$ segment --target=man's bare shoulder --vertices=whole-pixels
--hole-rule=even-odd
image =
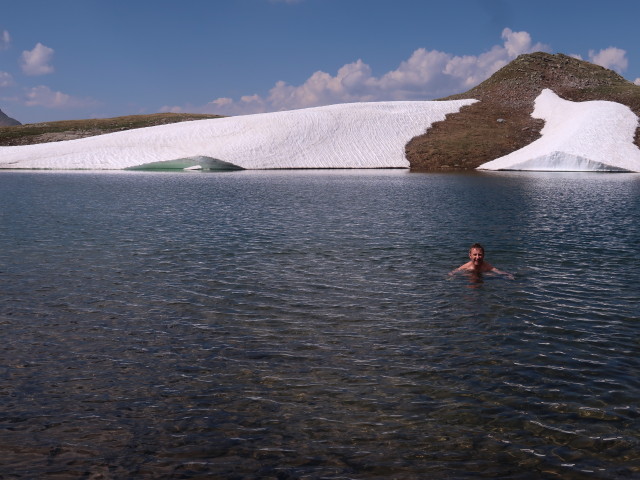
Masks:
[[[481,272],[488,272],[496,269],[495,268],[495,267],[489,263],[485,261],[481,266],[480,269]]]

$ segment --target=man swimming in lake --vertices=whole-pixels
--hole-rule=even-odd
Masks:
[[[508,278],[513,279],[513,275],[507,272],[501,271],[487,262],[484,261],[484,247],[478,243],[474,243],[469,250],[469,255],[470,261],[462,265],[450,273],[450,275],[459,272],[466,272],[474,274],[480,274],[486,272],[491,272],[507,276]]]

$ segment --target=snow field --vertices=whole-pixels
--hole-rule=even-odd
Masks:
[[[409,163],[405,156],[405,145],[412,138],[425,132],[433,122],[444,120],[446,115],[457,112],[461,107],[475,102],[475,100],[453,101],[421,101],[342,104],[298,110],[186,122],[145,128],[62,142],[12,147],[0,147],[0,168],[41,169],[125,169],[163,162],[174,168],[189,168],[203,162],[201,157],[220,160],[247,169],[306,168],[409,168]]]
[[[478,169],[493,170],[582,171],[625,171],[640,172],[640,149],[632,143],[638,123],[638,117],[626,106],[618,103],[606,101],[573,102],[562,99],[549,89],[544,89],[536,100],[532,117],[545,120],[541,138],[512,153],[481,165]]]

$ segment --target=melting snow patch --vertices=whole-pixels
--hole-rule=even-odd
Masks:
[[[481,165],[478,169],[493,170],[585,171],[623,171],[640,172],[640,149],[632,143],[638,123],[638,117],[626,106],[618,103],[606,101],[573,102],[562,99],[549,89],[544,89],[537,98],[532,116],[546,121],[540,138],[523,148],[512,153]]]

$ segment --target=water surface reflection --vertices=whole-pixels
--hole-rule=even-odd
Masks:
[[[0,328],[2,333],[0,469],[6,477],[139,478],[634,478],[640,474],[638,439],[640,394],[637,295],[639,272],[633,267],[640,236],[639,176],[629,175],[549,174],[420,174],[367,172],[236,172],[222,175],[154,173],[0,173],[3,228],[0,232]],[[514,280],[488,275],[475,279],[447,274],[465,259],[468,245],[476,240],[487,246],[487,260],[516,275]]]

